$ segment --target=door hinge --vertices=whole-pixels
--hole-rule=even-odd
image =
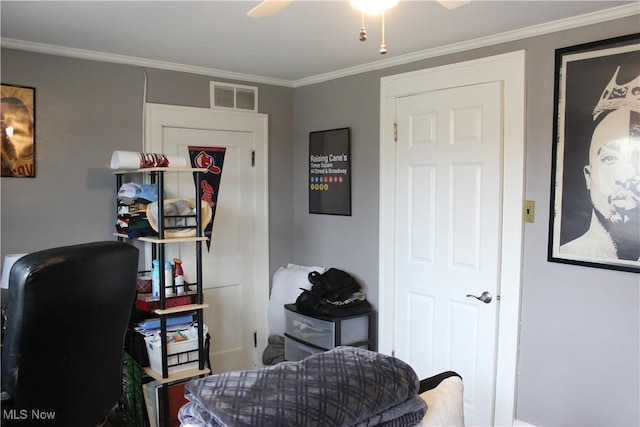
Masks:
[[[252,153],[251,159],[251,163],[252,167],[255,167],[255,150],[253,150]]]
[[[254,348],[257,348],[257,331],[254,331],[253,337],[254,339]]]
[[[398,128],[397,123],[394,123],[394,134],[393,136],[394,142],[397,142],[397,134]]]

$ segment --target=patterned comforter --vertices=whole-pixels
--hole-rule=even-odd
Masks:
[[[411,367],[399,359],[370,351],[351,347],[339,347],[330,351],[316,354],[298,362],[283,362],[267,368],[218,374],[190,381],[186,386],[186,397],[190,401],[179,410],[179,418],[182,426],[275,426],[279,427],[308,426],[325,426],[329,427],[350,426],[412,426],[418,424],[426,412],[426,403],[418,396],[419,380]]]

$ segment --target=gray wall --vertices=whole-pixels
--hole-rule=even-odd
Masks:
[[[294,186],[295,262],[302,264],[316,264],[341,267],[353,272],[366,285],[368,297],[377,305],[378,279],[378,206],[380,157],[378,153],[380,77],[518,50],[526,50],[527,73],[526,154],[526,198],[536,202],[535,223],[525,225],[521,334],[517,396],[517,418],[536,425],[640,425],[640,280],[638,274],[550,263],[546,261],[548,231],[552,148],[554,65],[555,49],[563,47],[638,32],[638,16],[631,18],[547,35],[463,53],[436,58],[296,89]],[[350,126],[352,133],[352,184],[353,214],[350,218],[308,214],[307,194],[308,132]]]
[[[2,48],[2,83],[36,87],[36,178],[1,178],[0,185],[2,201],[1,212],[1,246],[2,256],[8,253],[30,252],[51,247],[113,238],[115,219],[115,179],[108,167],[112,152],[116,150],[141,151],[143,147],[142,131],[143,119],[142,110],[145,80],[143,68],[38,54]],[[273,270],[291,260],[292,186],[293,89],[276,86],[252,84],[259,87],[259,111],[269,115],[269,140],[270,246],[270,260]],[[209,77],[151,69],[147,69],[147,102],[209,108]]]
[[[521,343],[519,366],[517,418],[536,425],[639,425],[640,280],[636,274],[557,264],[546,263],[552,138],[554,49],[638,31],[638,17],[611,22],[368,73],[295,89],[260,85],[260,112],[269,114],[270,208],[270,270],[290,262],[346,268],[362,281],[372,302],[377,305],[378,279],[378,179],[380,163],[378,148],[380,77],[393,74],[523,49],[527,50],[527,153],[526,198],[536,200],[536,222],[525,226]],[[113,149],[136,150],[142,148],[142,102],[144,75],[138,67],[87,61],[2,49],[2,82],[36,87],[37,152],[36,179],[1,178],[1,254],[31,251],[61,245],[112,238],[115,180],[106,167]],[[352,131],[352,217],[308,215],[307,170],[308,132],[350,126]],[[208,77],[148,69],[148,102],[208,107]]]

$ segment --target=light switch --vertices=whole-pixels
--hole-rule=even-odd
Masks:
[[[533,223],[534,222],[535,202],[530,200],[526,200],[524,203],[524,218],[525,222]]]

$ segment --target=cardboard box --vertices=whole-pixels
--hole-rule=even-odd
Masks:
[[[179,409],[189,401],[184,397],[185,392],[184,387],[186,382],[167,384],[168,390],[168,402],[169,422],[161,423],[160,417],[166,406],[164,402],[164,394],[162,389],[163,384],[155,380],[143,385],[143,394],[148,414],[150,427],[155,427],[163,425],[174,427],[180,427],[178,416]]]
[[[159,297],[154,297],[149,293],[139,293],[136,299],[136,308],[146,311],[152,311],[160,308],[160,304]],[[177,306],[187,305],[196,303],[196,296],[195,291],[189,294],[165,298],[165,308],[169,308]]]

